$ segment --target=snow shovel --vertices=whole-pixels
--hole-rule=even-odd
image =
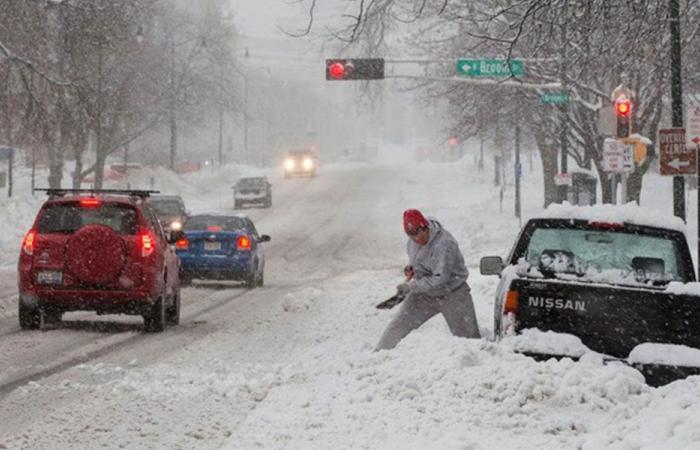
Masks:
[[[405,299],[405,295],[402,295],[398,293],[396,294],[390,298],[376,305],[377,310],[378,309],[390,309],[399,304]]]

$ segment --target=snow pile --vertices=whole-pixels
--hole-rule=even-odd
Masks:
[[[651,343],[645,343],[636,346],[629,354],[628,361],[632,363],[657,364],[664,364],[677,366],[700,367],[700,350],[682,345]]]
[[[638,371],[621,365],[605,365],[600,358],[584,358],[579,364],[567,359],[540,363],[483,340],[468,340],[451,337],[440,330],[428,330],[410,334],[394,351],[370,353],[364,350],[338,355],[319,355],[315,361],[285,368],[285,377],[249,415],[229,442],[227,448],[296,448],[315,449],[338,448],[408,449],[444,448],[537,448],[556,442],[571,448],[611,412],[649,391]]]
[[[544,332],[537,329],[524,329],[519,335],[506,337],[501,342],[505,347],[517,352],[531,352],[543,354],[567,356],[578,358],[587,353],[592,353],[592,351],[586,347],[578,337],[567,333],[558,333],[551,331]]]
[[[286,312],[300,312],[312,309],[320,297],[324,294],[321,290],[311,287],[307,287],[295,292],[286,294],[282,303],[283,309]]]
[[[647,395],[643,395],[628,404],[620,405],[612,410],[610,419],[603,422],[593,435],[585,439],[580,448],[584,450],[613,449],[625,450],[630,449],[696,449],[700,447],[700,402],[697,401],[700,388],[700,377],[695,376],[660,388]]]
[[[16,265],[19,255],[21,243],[25,233],[32,227],[36,214],[46,197],[43,193],[38,193],[34,196],[29,196],[22,194],[17,194],[11,198],[3,197],[0,198],[0,229],[4,231],[0,235],[0,267],[10,267]]]

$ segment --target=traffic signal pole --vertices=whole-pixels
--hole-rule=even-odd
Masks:
[[[682,76],[680,28],[679,9],[679,0],[669,0],[669,22],[671,38],[671,85],[672,107],[672,125],[675,129],[684,127],[683,120]],[[685,204],[685,188],[683,176],[673,176],[673,193],[674,215],[686,221]],[[700,207],[698,213],[698,219],[700,222]],[[698,238],[700,241],[700,225],[698,231],[699,233]],[[698,262],[700,265],[700,258]]]

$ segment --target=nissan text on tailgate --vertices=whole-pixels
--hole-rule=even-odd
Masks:
[[[600,205],[588,207],[552,205],[537,218],[530,219],[522,229],[505,263],[497,255],[481,258],[481,274],[501,276],[495,299],[494,332],[496,339],[538,333],[561,337],[560,342],[570,342],[571,334],[584,349],[602,354],[606,360],[619,361],[639,369],[649,384],[659,385],[700,372],[700,289],[695,277],[691,255],[684,232],[685,226],[681,219],[663,217],[632,204],[622,206]],[[525,346],[515,349],[538,359],[567,356],[576,358],[582,354],[572,354],[542,345]]]
[[[60,321],[63,313],[73,311],[94,311],[100,314],[130,314],[143,316],[146,332],[160,332],[169,324],[178,324],[180,315],[179,261],[172,245],[176,239],[164,233],[154,211],[145,200],[152,191],[86,190],[61,190],[47,189],[49,198],[40,209],[32,227],[27,233],[21,247],[18,265],[19,322],[22,329],[40,329],[46,321]]]

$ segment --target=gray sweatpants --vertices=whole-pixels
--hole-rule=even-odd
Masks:
[[[445,319],[453,335],[468,338],[481,338],[478,326],[473,303],[467,283],[443,297],[434,298],[418,294],[409,294],[401,304],[397,313],[385,330],[375,350],[392,349],[407,335],[413,330],[418,328],[436,314],[441,313]]]

